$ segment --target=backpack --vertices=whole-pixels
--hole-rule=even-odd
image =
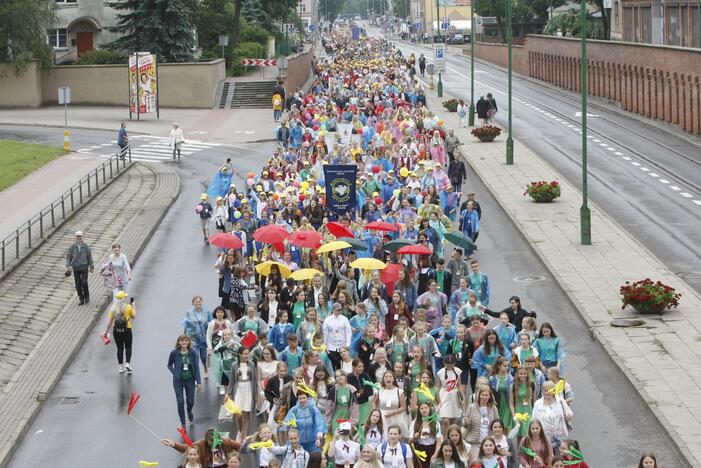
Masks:
[[[122,311],[116,313],[113,324],[113,331],[121,333],[125,332],[127,328],[127,319],[124,312],[120,312]]]
[[[388,446],[388,442],[386,441],[381,444],[380,449],[381,457],[380,462],[384,464],[384,457],[386,453]],[[398,443],[400,444],[402,451],[402,456],[406,464],[407,453],[408,449],[408,445],[404,443],[400,442]]]

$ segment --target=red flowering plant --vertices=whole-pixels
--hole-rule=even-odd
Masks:
[[[538,181],[532,182],[526,187],[526,191],[524,192],[524,196],[527,195],[537,202],[551,201],[561,196],[561,187],[557,181],[554,180],[550,182],[544,181]]]
[[[472,130],[471,134],[477,137],[480,141],[487,142],[493,141],[494,139],[502,133],[502,129],[500,127],[489,125],[484,125],[486,126],[477,127]]]
[[[666,285],[659,281],[653,282],[651,279],[647,278],[633,283],[627,282],[619,288],[622,299],[622,309],[629,305],[637,309],[644,309],[661,311],[665,309],[670,309],[679,305],[681,294],[676,292],[675,288]]]

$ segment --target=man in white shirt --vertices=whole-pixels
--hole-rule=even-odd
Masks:
[[[350,324],[347,318],[341,314],[341,303],[333,303],[332,314],[325,319],[322,325],[322,330],[325,344],[327,348],[329,357],[333,365],[335,370],[339,369],[341,364],[341,359],[339,349],[344,346],[350,348],[352,332]]]
[[[178,159],[180,159],[182,144],[184,141],[184,136],[182,131],[180,128],[178,123],[173,123],[172,128],[170,135],[170,146],[173,147],[173,159],[176,160],[176,153]]]

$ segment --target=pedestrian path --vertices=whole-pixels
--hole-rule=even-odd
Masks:
[[[540,157],[518,141],[514,140],[514,165],[505,165],[505,133],[493,143],[482,143],[470,134],[471,128],[459,128],[457,114],[448,112],[438,104],[431,109],[462,142],[461,151],[465,159],[491,192],[576,306],[589,327],[592,337],[600,343],[634,386],[692,466],[701,466],[701,374],[697,367],[701,357],[701,297],[649,251],[598,207],[590,202],[592,221],[592,246],[582,246],[580,242],[579,213],[582,198],[580,191]],[[674,287],[683,295],[679,308],[658,316],[644,316],[645,327],[619,328],[611,326],[611,320],[638,316],[629,308],[621,310],[620,286],[627,282],[646,278],[659,280]],[[535,203],[522,193],[531,181],[559,181],[562,189],[562,197],[550,205]],[[434,90],[425,89],[429,103],[441,103]],[[442,100],[452,97],[444,94]]]
[[[173,160],[173,150],[170,144],[170,138],[151,135],[134,135],[129,138],[132,146],[131,157],[132,161],[139,161],[153,163],[159,163]],[[105,158],[113,157],[119,150],[116,140],[110,142],[81,148],[76,150],[78,153],[96,155]],[[186,139],[181,152],[181,157],[187,158],[206,150],[223,146],[219,143],[212,143],[195,140]]]

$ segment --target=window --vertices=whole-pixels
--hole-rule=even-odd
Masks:
[[[67,48],[67,29],[54,29],[47,31],[47,42],[51,47],[56,48]]]
[[[642,39],[641,37],[643,43],[652,43],[652,23],[651,8],[645,6],[640,8],[641,9],[642,23]]]
[[[634,10],[632,7],[626,7],[623,14],[624,20],[624,40],[628,42],[633,42],[634,38],[633,20]]]
[[[77,0],[56,0],[54,1],[58,4],[73,4],[77,3]]]
[[[667,23],[668,27],[667,32],[667,45],[678,46],[680,45],[680,36],[679,13],[679,7],[667,7],[666,9]]]

